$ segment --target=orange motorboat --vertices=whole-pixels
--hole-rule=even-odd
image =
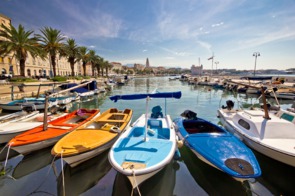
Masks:
[[[25,132],[15,137],[9,141],[8,145],[10,145],[12,149],[22,154],[27,154],[34,151],[53,145],[62,137],[68,133],[92,119],[100,115],[100,109],[95,110],[79,109],[78,110],[56,119],[48,123],[48,125],[44,127],[43,125],[39,126],[35,128]]]

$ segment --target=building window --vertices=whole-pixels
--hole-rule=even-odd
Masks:
[[[29,69],[27,69],[27,75],[30,76],[31,76],[31,70]]]
[[[4,61],[3,57],[0,57],[0,63],[4,63]]]

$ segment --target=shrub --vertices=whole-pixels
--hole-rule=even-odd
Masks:
[[[10,80],[10,82],[38,82],[38,80],[36,79],[29,78],[22,76],[18,76],[16,77],[12,77]]]
[[[59,82],[67,81],[67,78],[62,76],[54,76],[56,77],[52,78],[52,81]]]

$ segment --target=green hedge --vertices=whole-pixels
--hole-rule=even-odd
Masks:
[[[60,76],[56,76],[50,80],[57,82],[62,82],[67,81],[67,77]]]
[[[14,77],[10,79],[10,82],[38,82],[38,80],[36,79],[29,78],[21,76],[17,76],[19,77]]]

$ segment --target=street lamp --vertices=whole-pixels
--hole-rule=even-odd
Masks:
[[[215,62],[216,66],[216,75],[217,73],[217,65],[220,63],[217,61]]]
[[[255,77],[256,67],[257,57],[260,56],[260,52],[254,52],[253,55],[255,58],[255,62],[254,71],[254,75]]]

